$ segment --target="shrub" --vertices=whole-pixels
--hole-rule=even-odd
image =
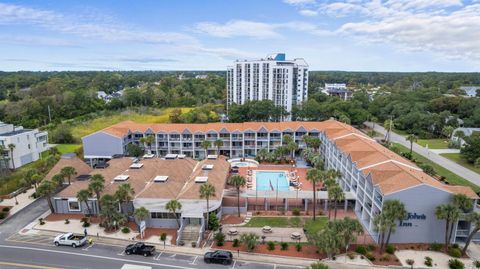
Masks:
[[[82,227],[86,228],[90,226],[90,223],[88,222],[83,222]]]
[[[6,218],[7,215],[6,212],[2,212],[4,211],[0,212],[0,219],[2,219]]]
[[[1,210],[4,212],[9,212],[10,210],[10,208],[9,207],[5,207]]]
[[[407,258],[406,263],[412,267],[410,268],[413,268],[413,264],[416,262],[412,259],[408,259]]]
[[[429,267],[432,267],[432,258],[428,256],[426,256],[425,259],[424,264]]]
[[[460,246],[456,243],[455,243],[451,246],[454,248],[458,249],[459,247]]]
[[[160,236],[160,240],[164,242],[164,244],[167,238],[167,233],[162,233]]]
[[[298,208],[294,208],[292,211],[292,214],[295,216],[300,216],[300,210]]]
[[[209,213],[209,217],[208,224],[209,229],[213,231],[217,231],[220,225],[218,218],[216,214],[217,213],[211,212],[213,213]]]
[[[473,264],[475,267],[476,268],[480,268],[480,261],[479,260],[475,260],[473,263]]]
[[[456,258],[460,258],[462,255],[461,250],[457,248],[451,248],[448,250],[448,254],[453,257]]]
[[[435,251],[441,251],[443,246],[441,245],[443,244],[437,243],[432,243],[430,246],[430,250]]]
[[[281,250],[288,250],[289,245],[288,244],[287,242],[283,242],[279,245],[281,245]]]
[[[448,263],[450,269],[464,269],[464,263],[457,259],[450,259]]]
[[[348,252],[347,255],[352,261],[355,257],[357,255],[353,252]]]
[[[366,252],[368,253],[364,256],[366,256],[368,260],[373,261],[371,262],[375,261],[375,257],[372,252]]]
[[[388,254],[392,254],[393,255],[396,250],[394,246],[392,245],[388,245],[385,250]]]
[[[365,256],[367,253],[368,252],[365,246],[360,246],[362,245],[358,246],[357,246],[355,250],[356,253],[360,254]]]
[[[233,241],[233,242],[232,246],[235,247],[239,247],[239,239],[235,238]]]
[[[300,244],[296,244],[295,247],[296,251],[299,252],[302,250],[302,245]]]
[[[45,223],[44,219],[42,218],[37,219],[39,220],[39,224],[42,225],[46,224]]]
[[[275,248],[275,242],[271,241],[268,241],[267,244],[267,249],[271,251],[273,251]]]
[[[191,244],[192,248],[196,248],[196,242],[191,242]]]
[[[386,262],[390,261],[390,255],[386,253],[385,254],[384,253],[380,259],[382,261],[388,261]]]
[[[299,227],[300,225],[301,220],[300,219],[299,217],[292,217],[290,220],[290,224],[295,227]]]
[[[122,233],[126,234],[130,233],[130,229],[128,227],[124,227],[121,229]]]
[[[374,251],[376,248],[376,246],[372,244],[369,244],[367,247],[368,251]]]
[[[217,246],[223,246],[225,241],[225,235],[223,233],[219,232],[220,233],[215,234],[214,240],[216,241]]]
[[[65,224],[69,224],[70,223],[69,219],[65,219]]]

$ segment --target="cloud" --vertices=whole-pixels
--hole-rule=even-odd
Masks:
[[[285,0],[282,2],[292,5],[300,5],[311,4],[315,3],[315,0]]]
[[[274,39],[283,37],[279,30],[284,29],[305,32],[315,35],[324,35],[329,34],[329,32],[320,28],[314,24],[303,22],[294,21],[282,23],[269,23],[241,20],[234,20],[224,23],[224,24],[212,22],[206,22],[198,23],[195,27],[195,31],[199,33],[207,34],[212,36],[224,38],[245,37],[260,39]]]
[[[43,36],[39,36],[11,35],[0,35],[0,43],[5,44],[23,45],[32,46],[41,46],[76,47],[81,47],[77,43],[70,40],[59,38],[52,38]]]
[[[122,57],[115,60],[123,62],[144,63],[160,63],[177,62],[178,60],[166,58],[159,57],[153,56],[140,56],[136,57]]]
[[[309,16],[309,17],[318,15],[318,12],[314,10],[304,9],[303,9],[299,11],[300,14],[304,16]]]

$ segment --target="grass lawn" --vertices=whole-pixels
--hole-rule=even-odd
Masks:
[[[72,153],[76,151],[75,150],[81,147],[81,144],[60,144],[55,147],[59,150],[60,154]]]
[[[312,220],[314,219],[309,219],[305,221],[304,227],[306,230],[307,234],[315,234],[322,229],[323,229],[328,222],[328,218],[326,217],[317,217],[315,221]]]
[[[428,148],[431,149],[448,149],[448,143],[449,141],[445,139],[418,139],[418,141],[416,143],[424,147],[428,144]]]
[[[476,193],[480,192],[480,187],[455,174],[447,169],[414,152],[413,153],[413,158],[423,163],[431,165],[434,169],[437,174],[446,178],[447,181],[452,185],[457,185],[470,186]],[[393,143],[397,147],[403,152],[409,152],[409,149],[397,143]]]
[[[469,162],[460,155],[460,153],[442,153],[444,154],[439,154],[457,163],[462,166],[475,172],[480,174],[480,168],[476,168],[473,164]]]
[[[243,227],[262,227],[266,226],[275,227],[288,227],[290,223],[289,218],[285,217],[252,217],[251,220]]]
[[[72,128],[72,133],[75,138],[79,140],[84,136],[100,130],[120,122],[129,120],[134,121],[140,123],[165,123],[169,122],[169,118],[170,112],[175,108],[169,108],[158,111],[158,115],[150,114],[141,114],[137,112],[127,111],[122,112],[117,114],[106,116],[101,116],[94,119],[77,124]],[[182,113],[187,113],[193,108],[181,108]]]

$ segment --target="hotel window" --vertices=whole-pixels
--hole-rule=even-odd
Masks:
[[[178,218],[180,217],[180,213],[173,214],[173,213],[154,212],[151,212],[151,218],[154,219],[173,219]]]
[[[71,199],[73,200],[68,200],[68,207],[69,211],[81,211],[80,204],[75,198],[75,200]]]

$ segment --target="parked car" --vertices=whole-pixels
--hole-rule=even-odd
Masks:
[[[61,234],[55,237],[54,242],[55,246],[66,245],[71,246],[74,248],[84,245],[87,241],[85,236],[81,235],[76,235],[72,233],[64,233],[66,234]]]
[[[231,252],[227,251],[222,251],[218,250],[218,251],[204,253],[204,259],[205,263],[215,263],[227,265],[231,264],[233,261],[233,256]]]
[[[141,242],[136,242],[138,243],[128,245],[125,249],[125,253],[128,255],[134,254],[141,255],[145,256],[145,257],[149,256],[154,255],[155,251],[155,247],[151,245],[145,245],[145,244]]]

